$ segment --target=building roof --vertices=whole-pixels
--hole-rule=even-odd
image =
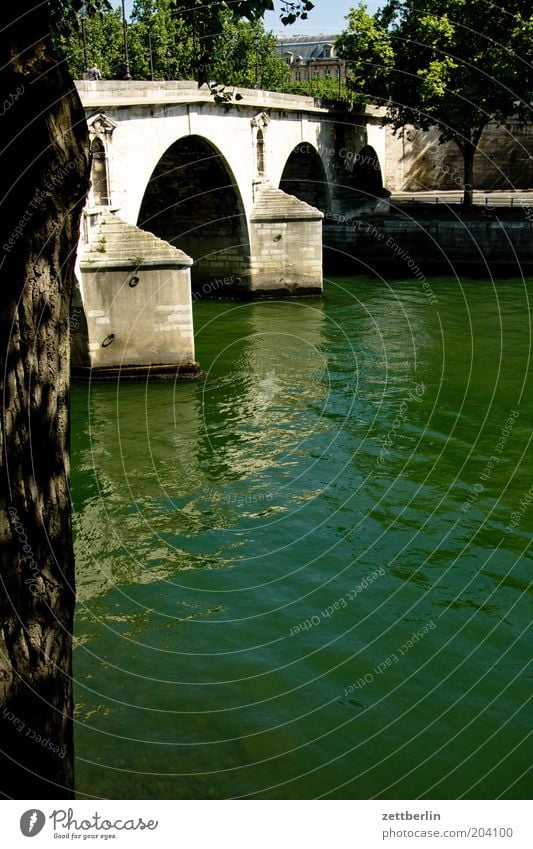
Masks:
[[[282,44],[291,43],[295,44],[300,43],[319,44],[333,43],[334,40],[340,37],[340,33],[338,34],[321,34],[314,36],[307,35],[285,36],[277,37],[278,44]]]
[[[277,51],[279,56],[283,57],[285,53],[290,52],[302,58],[303,62],[307,62],[311,59],[324,59],[329,57],[324,56],[324,47],[327,45],[334,45],[335,41],[339,36],[339,34],[322,35],[313,36],[305,36],[279,37],[277,43]]]

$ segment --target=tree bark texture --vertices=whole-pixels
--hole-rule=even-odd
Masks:
[[[71,798],[74,787],[72,665],[72,634],[75,592],[69,484],[69,316],[75,257],[82,209],[89,181],[88,147],[85,117],[76,90],[64,63],[58,63],[50,53],[48,4],[34,0],[3,3],[0,12],[0,244],[0,356],[2,397],[0,499],[0,798],[51,799]]]

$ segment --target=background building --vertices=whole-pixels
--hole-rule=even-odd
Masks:
[[[337,56],[335,48],[335,41],[338,35],[321,35],[313,38],[309,36],[300,36],[286,37],[278,39],[278,55],[286,62],[290,69],[290,82],[294,83],[324,78],[341,79],[346,79],[346,62]]]

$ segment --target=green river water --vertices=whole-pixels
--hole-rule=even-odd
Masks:
[[[530,698],[531,543],[533,536],[531,305],[533,281],[431,279],[432,295],[416,281],[380,282],[359,277],[328,280],[324,299],[260,303],[198,302],[194,307],[197,356],[207,376],[196,383],[76,384],[73,393],[72,475],[78,582],[75,656],[77,777],[78,798],[528,798],[531,794]]]

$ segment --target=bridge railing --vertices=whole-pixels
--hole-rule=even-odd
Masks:
[[[393,192],[390,199],[392,205],[400,204],[463,205],[463,194],[458,192],[448,193],[409,193],[405,192],[397,193]],[[492,194],[479,191],[475,191],[473,201],[476,206],[483,206],[487,208],[496,207],[520,208],[533,206],[533,191],[529,196],[523,193],[504,193]]]

